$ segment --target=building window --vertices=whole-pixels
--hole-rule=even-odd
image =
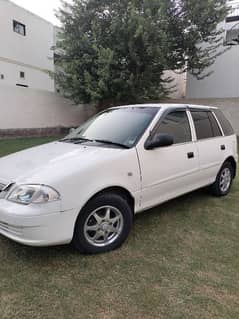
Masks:
[[[234,22],[239,21],[239,16],[230,16],[226,17],[226,23]]]
[[[21,71],[20,72],[20,77],[21,79],[25,79],[25,72]]]
[[[225,34],[224,45],[228,46],[237,45],[239,44],[239,1],[234,1],[236,0],[231,1],[229,0],[229,11],[225,21],[225,29],[226,27]]]
[[[238,24],[234,26],[228,30],[226,30],[226,33],[224,41],[224,45],[227,46],[238,45],[239,43],[239,22]]]
[[[230,4],[229,4],[228,8],[229,10],[227,18],[226,16],[226,21],[227,23],[234,22],[239,20],[239,2],[234,0],[235,1],[228,1],[232,3]]]
[[[16,84],[16,86],[21,87],[28,88],[30,86],[21,84]]]
[[[13,31],[17,33],[23,35],[21,36],[26,36],[26,26],[23,24],[17,21],[13,20]]]
[[[4,80],[4,74],[1,74],[0,77],[1,80]]]

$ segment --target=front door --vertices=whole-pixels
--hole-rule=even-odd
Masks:
[[[153,134],[164,133],[172,135],[174,139],[174,143],[172,146],[156,148],[152,150],[146,150],[143,145],[137,147],[141,167],[142,181],[142,210],[146,209],[190,191],[197,188],[197,176],[199,168],[199,163],[197,147],[192,140],[192,128],[189,121],[188,115],[188,111],[176,109],[171,111],[162,118],[153,130]]]

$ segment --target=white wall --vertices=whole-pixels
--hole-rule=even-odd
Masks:
[[[30,89],[7,86],[0,86],[0,130],[9,129],[18,129],[39,128],[56,127],[61,126],[70,127],[74,127],[79,125],[96,111],[90,106],[76,106],[67,100],[54,93]]]
[[[239,45],[228,46],[224,46],[222,42],[222,44],[218,51],[222,52],[223,50],[228,49],[224,54],[218,57],[215,62],[212,66],[205,70],[204,74],[212,71],[213,72],[210,76],[203,79],[199,80],[191,74],[189,72],[187,79],[186,98],[235,98],[239,97]],[[234,31],[239,30],[239,21],[230,22],[226,23],[226,21],[218,25],[218,29],[224,29],[224,39],[226,39],[226,31],[232,30]],[[228,4],[232,9],[228,16],[237,16],[239,13],[239,0],[232,1],[228,1]]]
[[[164,76],[165,78],[169,77],[173,79],[173,81],[167,85],[169,86],[167,87],[173,87],[172,92],[169,96],[169,98],[174,99],[180,99],[185,97],[186,91],[186,73],[182,73],[176,72],[170,70],[164,72]]]
[[[239,97],[239,45],[237,46],[233,46],[230,51],[228,51],[221,56],[217,58],[217,59],[213,66],[207,69],[207,71],[213,71],[213,74],[201,80],[199,80],[189,73],[187,79],[187,85],[186,94],[187,98],[230,98]]]
[[[30,87],[31,88],[39,89],[49,91],[54,91],[54,83],[47,72],[37,71],[39,70],[29,68],[23,65],[24,66],[5,62],[0,60],[0,74],[4,74],[4,78],[2,81],[0,77],[0,86],[3,85],[11,85],[16,86],[16,84],[26,85]],[[25,79],[20,78],[20,72],[24,72],[25,74]]]
[[[30,88],[54,91],[54,82],[45,71],[54,71],[53,53],[51,49],[54,43],[54,26],[50,23],[7,0],[0,0],[0,37],[1,41],[0,46],[0,74],[3,74],[5,79],[0,81],[6,81],[6,84],[15,86],[17,83],[29,85]],[[13,20],[20,22],[26,26],[26,36],[23,36],[13,31]],[[21,80],[19,73],[21,71],[25,72],[26,77],[25,81]]]

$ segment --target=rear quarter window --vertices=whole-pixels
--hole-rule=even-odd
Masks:
[[[222,133],[217,121],[215,117],[212,113],[213,112],[208,112],[208,114],[210,122],[213,132],[214,137],[217,137],[222,136]]]
[[[233,135],[235,134],[233,129],[230,123],[224,115],[221,110],[217,109],[213,110],[213,111],[215,114],[223,130],[224,134],[224,135],[228,136]]]

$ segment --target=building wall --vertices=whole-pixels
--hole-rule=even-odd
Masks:
[[[7,86],[0,86],[0,98],[1,96],[0,105],[0,130],[15,129],[49,128],[60,127],[77,127],[96,111],[93,107],[87,106],[75,106],[69,101],[52,92],[41,91],[37,90]]]
[[[48,73],[50,71],[54,71],[53,51],[51,49],[54,43],[54,26],[50,23],[7,0],[0,0],[0,38],[2,39],[0,47],[0,85],[4,83],[15,86],[17,83],[30,86],[30,88],[50,91],[54,91],[54,82],[50,77]],[[13,20],[20,22],[26,26],[26,37],[13,31]],[[25,80],[20,78],[20,71],[25,72]],[[1,80],[1,73],[5,77]]]
[[[44,129],[49,128],[65,127],[67,128],[80,126],[79,125],[91,116],[96,113],[96,109],[89,105],[83,106],[84,105],[74,106],[69,100],[65,99],[54,93],[22,88],[6,86],[0,86],[0,94],[1,98],[0,103],[0,137],[6,135],[1,133],[7,130],[13,131],[19,128],[19,131],[29,129],[43,129],[41,134],[45,135]],[[163,103],[172,103],[193,104],[217,106],[221,108],[232,124],[238,136],[239,136],[239,98],[235,98],[233,99],[172,99],[167,101],[163,101]],[[29,94],[24,94],[26,89]],[[31,136],[31,131],[28,132]]]
[[[25,85],[30,87],[28,88],[33,88],[43,90],[54,92],[54,83],[47,72],[43,72],[20,64],[16,64],[5,62],[0,60],[0,75],[2,74],[4,75],[4,79],[0,79],[0,86],[5,85],[16,86],[16,84]],[[24,72],[25,74],[25,78],[23,79],[20,78],[20,72]]]
[[[189,73],[187,77],[187,83],[186,94],[187,98],[230,98],[239,97],[239,44],[238,46],[234,46],[228,51],[216,59],[216,62],[206,71],[213,71],[213,74],[201,80],[199,80],[191,74]]]
[[[226,49],[229,49],[224,54],[218,57],[213,65],[206,70],[204,74],[212,71],[213,72],[210,76],[203,79],[199,80],[191,74],[189,73],[187,77],[187,83],[186,94],[187,98],[232,98],[239,97],[239,43],[236,45],[224,46],[225,42],[227,38],[226,35],[228,31],[238,32],[238,41],[239,39],[239,20],[231,22],[225,22],[221,23],[218,27],[220,29],[224,29],[224,41],[219,49],[220,53],[221,52]],[[229,14],[230,17],[239,17],[239,0],[234,0],[232,1],[228,1],[228,5],[232,8],[231,12]]]

